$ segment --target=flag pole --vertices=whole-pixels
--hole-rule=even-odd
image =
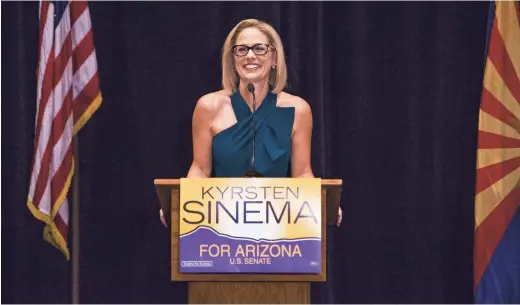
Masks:
[[[78,133],[73,138],[74,171],[73,186],[72,211],[72,249],[71,253],[72,257],[71,261],[72,265],[71,284],[72,304],[80,304],[79,299],[79,251],[80,249],[79,220],[79,154]]]

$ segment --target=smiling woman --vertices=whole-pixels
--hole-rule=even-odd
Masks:
[[[193,153],[193,161],[187,175],[188,178],[208,178],[213,171],[216,177],[243,177],[250,167],[254,148],[255,170],[265,177],[286,177],[291,163],[291,177],[314,177],[310,162],[311,158],[312,114],[308,103],[300,97],[283,92],[287,78],[287,71],[283,46],[280,37],[274,28],[267,23],[254,19],[247,19],[236,25],[226,38],[222,52],[222,90],[206,94],[199,99],[195,108],[192,121]],[[255,119],[255,144],[253,149],[253,132],[251,122]],[[337,226],[341,223],[341,208],[338,212]],[[161,220],[166,225],[162,209]],[[256,109],[253,108],[254,96],[256,101]]]
[[[225,91],[229,94],[233,93],[239,80],[242,85],[248,82],[252,82],[257,86],[273,86],[272,91],[276,93],[281,93],[286,84],[287,74],[283,45],[279,36],[273,27],[266,23],[255,19],[249,19],[241,22],[230,32],[224,44],[222,52],[222,84]],[[263,88],[267,93],[267,87]],[[245,66],[249,64],[249,69]]]

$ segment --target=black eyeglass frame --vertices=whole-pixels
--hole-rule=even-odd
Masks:
[[[241,57],[246,56],[249,52],[251,49],[255,55],[266,55],[269,50],[269,48],[276,50],[274,47],[269,44],[258,43],[250,47],[251,46],[243,45],[244,44],[239,45],[235,45],[232,47],[232,51],[235,56],[237,56]],[[259,53],[255,52],[254,48],[260,45],[263,46],[267,47],[264,53]],[[243,47],[247,48],[247,50],[244,55],[237,54],[237,47]]]

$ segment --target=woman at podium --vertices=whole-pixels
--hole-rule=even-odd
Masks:
[[[311,162],[312,113],[308,103],[300,97],[284,92],[287,79],[287,70],[284,51],[280,37],[271,25],[255,19],[247,19],[236,25],[226,38],[222,52],[222,90],[206,94],[199,99],[195,108],[192,121],[193,151],[193,161],[187,175],[188,178],[263,176],[264,177],[286,177],[290,169],[290,177],[313,177]],[[341,224],[342,214],[341,207],[338,212],[337,225]],[[167,225],[162,209],[160,215],[162,224]]]

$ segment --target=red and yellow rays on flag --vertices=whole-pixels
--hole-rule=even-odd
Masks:
[[[477,303],[490,301],[495,303],[506,298],[502,285],[511,285],[511,275],[507,272],[511,250],[518,248],[519,240],[510,240],[506,235],[507,230],[518,222],[519,217],[515,217],[520,204],[520,9],[517,1],[499,1],[494,3],[494,15],[492,20],[483,84],[483,89],[479,117],[475,213],[474,281]],[[483,282],[488,272],[494,278],[485,280],[493,281],[493,285]],[[495,290],[489,287],[499,285]]]

